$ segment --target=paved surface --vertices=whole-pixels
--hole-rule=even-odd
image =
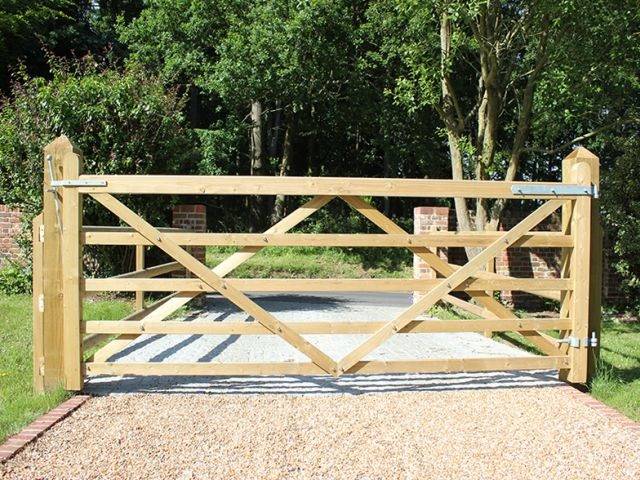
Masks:
[[[223,392],[287,391],[303,393],[319,393],[422,388],[441,379],[443,375],[394,376],[386,375],[343,380],[326,378],[288,377],[284,379],[241,378],[129,377],[99,377],[88,380],[87,391],[94,394],[142,391],[195,391]],[[272,335],[143,335],[128,347],[108,360],[116,362],[308,362],[306,357],[279,337]],[[411,296],[404,294],[354,294],[337,295],[326,294],[266,295],[253,295],[255,301],[282,321],[387,321],[394,318],[411,304]],[[395,334],[380,347],[366,356],[366,360],[402,360],[436,358],[519,356],[527,354],[511,346],[497,342],[475,333],[451,333],[417,334]],[[253,321],[248,315],[220,296],[209,295],[201,309],[192,313],[185,321],[198,322],[222,322]],[[554,382],[553,375],[503,374],[486,373],[474,375],[448,376],[449,387],[453,384],[491,385],[505,383]],[[305,335],[306,339],[335,359],[341,358],[363,342],[369,334],[333,335]]]
[[[128,395],[95,397],[4,465],[0,463],[0,479],[161,479],[438,479],[633,480],[640,478],[640,434],[614,421],[571,397],[563,386],[542,388],[505,388],[478,390],[405,392],[355,396],[347,395],[313,396],[281,395]]]

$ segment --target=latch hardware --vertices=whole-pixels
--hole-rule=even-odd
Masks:
[[[567,344],[573,348],[579,348],[580,346],[593,348],[598,346],[598,339],[595,331],[593,331],[590,338],[589,337],[582,339],[574,336],[570,336],[563,339],[558,339],[555,341],[559,344]]]

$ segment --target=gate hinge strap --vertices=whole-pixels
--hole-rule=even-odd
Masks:
[[[598,186],[594,185],[563,184],[551,185],[521,183],[523,184],[512,185],[511,190],[513,194],[525,196],[529,195],[538,196],[542,195],[553,196],[590,196],[594,198],[599,198]]]
[[[51,180],[51,188],[62,187],[106,187],[108,183],[104,180],[84,179],[68,179],[66,180]]]

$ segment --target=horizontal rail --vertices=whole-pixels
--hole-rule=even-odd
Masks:
[[[274,362],[259,363],[255,362],[238,363],[208,362],[187,363],[119,362],[86,362],[84,366],[85,373],[91,375],[150,375],[165,376],[192,375],[196,376],[237,375],[269,376],[274,375],[328,375],[321,368],[312,363]],[[374,374],[404,373],[471,372],[551,369],[563,369],[569,366],[569,356],[532,356],[519,357],[491,357],[386,361],[359,361],[345,373]]]
[[[269,335],[273,333],[257,322],[194,322],[172,321],[141,322],[121,321],[95,321],[81,322],[82,333],[119,334],[190,334],[213,335]],[[471,320],[441,320],[433,319],[412,321],[399,332],[403,333],[477,332],[490,330],[495,332],[569,329],[571,325],[571,318],[526,318],[528,319],[498,320],[493,319]],[[286,322],[289,327],[301,334],[360,334],[373,333],[387,323],[383,321],[345,321],[339,322],[312,321],[308,322]]]
[[[258,234],[236,233],[201,233],[180,231],[167,233],[166,236],[177,244],[185,246],[205,246],[209,245],[224,246],[300,246],[323,247],[438,247],[476,247],[487,246],[501,236],[502,232],[440,232],[412,235],[388,234]],[[83,242],[88,245],[153,245],[150,241],[131,229],[124,231],[116,227],[111,231],[103,229],[96,230],[92,227],[84,227],[83,232]],[[573,241],[571,235],[564,235],[559,232],[532,232],[513,243],[512,247],[572,247]]]
[[[517,187],[529,185],[547,186],[550,190],[564,184],[556,182],[516,182],[494,181],[413,179],[321,177],[233,176],[145,175],[81,175],[80,180],[95,180],[106,181],[107,185],[103,187],[77,186],[80,193],[146,194],[229,195],[339,195],[447,198],[454,197],[483,198],[523,198],[517,191]],[[576,197],[569,195],[557,195],[550,193],[535,196],[541,199],[571,199]]]
[[[162,264],[126,273],[115,276],[112,278],[118,278],[122,279],[129,278],[150,278],[158,276],[180,270],[184,270],[184,266],[177,262],[171,262]]]
[[[228,278],[224,282],[244,292],[333,292],[340,291],[363,292],[396,292],[425,291],[441,283],[440,279],[248,279]],[[213,288],[196,278],[166,278],[156,279],[134,278],[112,278],[97,278],[84,279],[84,290],[89,291],[151,291],[166,292],[170,291],[215,292]],[[504,278],[506,279],[471,279],[456,287],[454,291],[482,291],[486,290],[525,291],[571,290],[571,279]]]

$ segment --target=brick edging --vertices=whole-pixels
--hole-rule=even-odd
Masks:
[[[583,404],[593,409],[602,415],[608,418],[611,422],[620,427],[630,429],[636,432],[640,433],[640,423],[633,421],[621,413],[611,407],[610,407],[586,393],[580,391],[572,386],[565,385],[561,387],[569,396]]]
[[[0,445],[0,462],[6,461],[18,452],[28,444],[38,438],[47,430],[66,417],[90,398],[88,395],[76,395],[41,416],[24,428],[18,433],[8,438],[4,443]]]

